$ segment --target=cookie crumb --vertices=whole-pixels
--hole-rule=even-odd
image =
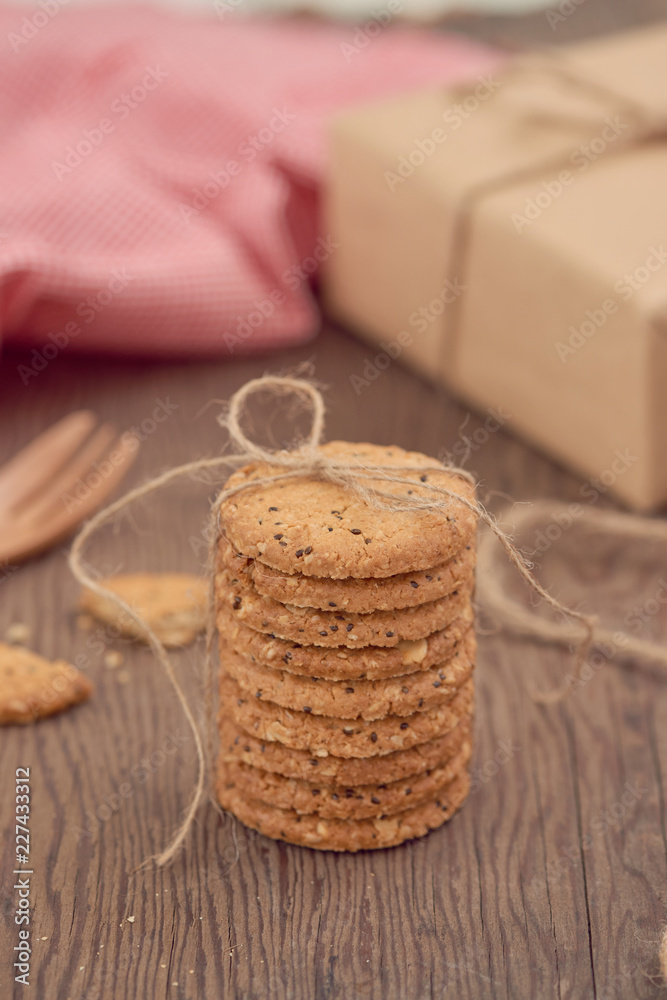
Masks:
[[[5,641],[11,645],[25,645],[30,639],[31,633],[29,628],[25,623],[15,622],[8,627],[4,635]]]
[[[111,650],[104,654],[104,664],[107,669],[115,669],[123,664],[124,658],[120,652],[115,650]]]

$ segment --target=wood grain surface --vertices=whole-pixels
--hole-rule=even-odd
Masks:
[[[29,625],[32,647],[47,657],[82,658],[96,691],[90,703],[35,726],[7,728],[0,733],[2,899],[0,996],[60,1000],[104,1000],[224,998],[231,1000],[536,1000],[627,1000],[662,996],[657,950],[667,917],[667,846],[664,773],[667,768],[667,698],[663,681],[649,671],[612,663],[602,652],[579,674],[566,652],[513,638],[483,620],[479,657],[472,795],[463,810],[445,828],[399,848],[350,856],[321,853],[272,842],[207,808],[201,812],[182,853],[168,870],[132,870],[164,846],[189,802],[196,774],[194,746],[174,695],[148,652],[104,632],[84,633],[76,625],[77,586],[68,571],[65,546],[18,568],[0,566],[0,637],[14,621]],[[584,484],[503,431],[488,432],[485,415],[471,415],[443,390],[430,387],[395,363],[357,395],[350,379],[375,352],[343,331],[326,328],[306,349],[258,358],[184,365],[134,364],[75,359],[65,351],[25,387],[16,369],[26,358],[5,353],[0,371],[0,463],[54,420],[76,407],[88,407],[145,437],[128,486],[182,461],[217,453],[224,443],[210,400],[224,400],[248,378],[313,360],[316,377],[328,387],[328,437],[389,443],[434,454],[473,438],[469,467],[478,474],[493,511],[513,500],[552,497],[580,502]],[[584,548],[575,523],[541,556],[539,574],[557,594],[647,637],[667,639],[664,554],[619,543]],[[190,481],[140,503],[91,547],[90,558],[101,571],[199,570],[205,557],[202,527],[214,484]],[[14,777],[17,766],[31,768],[32,958],[30,987],[14,983]],[[178,675],[199,712],[202,641],[175,655]],[[266,411],[254,421],[275,443],[287,441],[287,427]],[[546,708],[534,693],[556,687],[570,674],[568,697]],[[105,666],[103,652],[120,649],[126,661],[114,670]],[[160,423],[152,415],[160,404],[170,415]],[[667,14],[655,1],[636,8]]]

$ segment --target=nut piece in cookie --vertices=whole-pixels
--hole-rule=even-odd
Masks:
[[[296,607],[259,595],[251,583],[233,576],[229,570],[223,569],[215,575],[216,607],[227,606],[235,617],[251,628],[289,641],[327,647],[346,647],[356,649],[372,645],[381,647],[394,646],[403,640],[418,640],[450,625],[460,614],[470,599],[472,580],[443,598],[420,605],[399,610],[373,612],[363,615],[352,612],[338,613],[334,610],[322,611],[318,609]]]
[[[52,662],[24,648],[0,643],[0,725],[27,724],[36,720],[56,714],[87,699],[94,690],[90,681],[72,665],[62,660]]]
[[[166,647],[182,646],[193,642],[199,633],[205,629],[208,598],[208,584],[204,578],[190,574],[172,573],[139,573],[114,576],[100,581],[101,585],[120,597],[145,620]],[[103,623],[116,626],[124,636],[145,641],[145,635],[133,619],[110,599],[101,597],[92,591],[84,589],[80,602],[81,610],[90,614]]]
[[[364,614],[376,611],[388,611],[416,606],[446,596],[473,576],[475,564],[475,550],[472,541],[445,563],[425,570],[381,578],[354,578],[334,579],[305,575],[298,572],[288,574],[275,569],[259,561],[236,552],[225,537],[221,535],[218,544],[218,569],[229,569],[233,576],[247,579],[260,595],[294,606],[316,608],[323,611],[352,612]]]
[[[474,667],[476,647],[474,630],[470,629],[449,661],[432,666],[430,670],[377,681],[365,679],[353,681],[300,676],[278,667],[268,667],[252,659],[238,655],[221,639],[220,649],[221,661],[227,674],[236,680],[245,693],[255,694],[261,690],[262,698],[290,710],[306,704],[314,714],[350,719],[378,720],[388,715],[406,716],[453,699],[459,687],[470,678]]]
[[[422,836],[445,823],[461,805],[468,794],[470,783],[467,773],[463,772],[436,795],[433,800],[391,816],[357,820],[323,819],[316,815],[301,815],[290,809],[277,808],[247,797],[234,780],[234,776],[220,767],[216,786],[217,796],[223,808],[231,812],[245,824],[269,837],[320,850],[345,851],[351,852],[395,846],[407,840]]]

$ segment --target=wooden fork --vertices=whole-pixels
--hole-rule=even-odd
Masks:
[[[108,422],[98,426],[98,419],[92,411],[82,410],[69,414],[35,439],[0,468],[0,564],[18,562],[43,551],[65,538],[102,503],[124,477],[137,453],[140,441],[130,434],[119,435],[116,427]]]

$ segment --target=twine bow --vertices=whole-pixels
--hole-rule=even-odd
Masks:
[[[206,780],[212,758],[214,689],[215,676],[213,650],[215,631],[214,580],[215,553],[220,532],[219,513],[222,502],[243,491],[298,477],[335,483],[350,491],[360,502],[374,505],[381,510],[448,511],[453,503],[462,504],[487,525],[503,547],[509,559],[535,593],[554,609],[577,623],[581,633],[578,654],[582,660],[594,638],[595,619],[567,607],[549,594],[532,574],[530,564],[479,501],[463,493],[409,476],[411,472],[445,472],[470,484],[475,482],[469,472],[456,466],[435,462],[392,467],[393,471],[357,459],[328,457],[319,448],[323,434],[325,409],[322,395],[312,383],[300,378],[265,376],[248,382],[232,396],[227,411],[217,418],[238,452],[209,459],[197,460],[170,470],[131,491],[98,513],[83,527],[73,543],[69,561],[73,574],[82,585],[115,604],[137,624],[164,670],[181,706],[194,738],[197,756],[197,779],[193,796],[182,821],[168,846],[152,860],[160,867],[172,860],[187,836],[206,791]],[[206,711],[206,748],[198,725],[163,644],[140,614],[116,594],[101,585],[93,568],[84,561],[83,553],[87,542],[100,528],[137,499],[168,485],[178,478],[240,466],[254,461],[277,467],[280,471],[221,489],[212,503],[208,526],[209,605],[207,619],[204,682]],[[267,391],[276,395],[294,395],[312,410],[311,429],[305,441],[291,450],[274,451],[264,448],[245,434],[241,427],[241,418],[252,395]],[[422,492],[400,497],[377,486],[378,482],[412,485]]]

